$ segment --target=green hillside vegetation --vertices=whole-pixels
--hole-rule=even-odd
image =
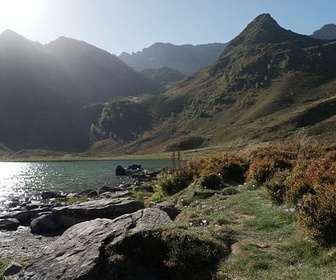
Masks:
[[[83,42],[63,37],[45,46],[34,43],[10,31],[5,32],[0,38],[1,85],[0,104],[0,142],[14,151],[34,149],[64,151],[68,153],[86,152],[100,156],[113,156],[126,154],[148,154],[182,150],[203,151],[242,147],[261,143],[291,139],[300,130],[319,142],[331,143],[335,136],[334,96],[336,81],[336,41],[316,39],[284,29],[267,13],[259,16],[228,44],[219,59],[209,66],[171,86],[164,93],[161,86],[131,69],[116,57]],[[160,74],[160,78],[169,76],[165,68]]]
[[[287,139],[293,137],[297,131],[304,129],[307,134],[318,140],[329,142],[334,138],[334,115],[333,111],[336,76],[336,42],[319,40],[283,29],[267,13],[258,17],[238,36],[230,42],[217,62],[187,78],[161,95],[139,97],[137,102],[141,102],[152,117],[151,129],[143,132],[138,131],[135,140],[113,148],[117,154],[126,150],[132,153],[139,151],[148,153],[160,151],[168,151],[175,147],[182,149],[195,149],[220,146],[236,147]]]
[[[161,200],[168,200],[176,203],[181,211],[174,222],[180,231],[179,249],[175,249],[168,254],[168,258],[173,258],[176,262],[165,261],[169,269],[179,269],[177,261],[188,260],[189,274],[176,273],[177,280],[187,276],[194,279],[333,279],[335,262],[336,199],[335,192],[336,183],[335,168],[335,146],[325,146],[307,143],[305,138],[297,138],[297,141],[279,145],[268,145],[232,152],[225,152],[191,161],[184,167],[179,166],[179,161],[176,154],[172,155],[173,171],[168,172],[153,182],[155,194],[144,196],[145,202]],[[218,250],[223,253],[212,262],[212,266],[205,264],[206,257],[197,252],[205,253],[213,246],[213,254]],[[180,248],[185,248],[188,235],[196,236],[201,240],[213,240],[211,245],[200,242],[189,244],[185,252]]]
[[[186,77],[186,75],[176,70],[172,69],[168,67],[161,67],[163,68],[155,69],[145,69],[141,71],[141,73],[153,80],[159,84],[166,88],[168,88],[173,85],[173,84],[182,80]]]

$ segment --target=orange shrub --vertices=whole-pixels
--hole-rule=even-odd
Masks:
[[[327,245],[336,243],[336,234],[335,236],[336,228],[336,184],[331,184],[318,189],[317,193],[315,195],[311,194],[304,195],[302,200],[299,206],[299,221],[302,226],[307,234],[318,240],[322,243]]]

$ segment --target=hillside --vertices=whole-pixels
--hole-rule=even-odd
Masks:
[[[321,28],[318,30],[317,30],[311,35],[313,38],[320,39],[332,40],[336,40],[336,25],[334,24],[326,24]]]
[[[0,142],[9,148],[15,150],[26,148],[35,148],[48,147],[56,149],[82,149],[88,146],[87,135],[81,124],[82,112],[80,105],[80,99],[76,96],[77,90],[61,66],[54,57],[42,51],[42,46],[27,39],[11,31],[6,31],[0,37]]]
[[[153,80],[162,86],[166,88],[168,88],[175,83],[176,83],[182,80],[186,77],[186,75],[176,70],[172,69],[168,67],[161,67],[163,68],[155,69],[145,69],[141,71],[142,74]]]
[[[225,48],[226,44],[220,43],[205,44],[193,46],[194,45],[183,45],[179,46],[168,43],[156,43],[136,53],[129,54],[124,52],[118,57],[128,65],[137,71],[141,71],[148,68],[157,69],[164,67],[169,67],[187,75],[191,74],[207,66],[218,59],[218,58]]]
[[[61,38],[45,46],[31,41],[8,29],[0,37],[0,143],[15,151],[22,149],[48,149],[68,151],[85,151],[89,145],[89,132],[91,123],[99,116],[82,109],[88,102],[107,101],[112,97],[123,95],[134,95],[146,92],[155,93],[162,91],[163,87],[141,74],[136,72],[116,57],[104,51],[83,42],[65,38]]]
[[[44,46],[44,50],[49,53],[58,60],[74,83],[86,103],[106,101],[113,97],[124,95],[135,95],[143,93],[156,93],[162,91],[163,88],[143,75],[135,71],[129,67],[117,57],[105,51],[84,42],[64,37],[62,37]]]
[[[126,150],[131,153],[192,149],[213,146],[233,146],[237,147],[256,143],[281,140],[295,137],[304,128],[304,134],[323,141],[330,141],[334,138],[335,119],[333,107],[335,103],[336,71],[336,42],[319,40],[284,29],[267,13],[259,16],[244,29],[242,33],[231,41],[216,63],[196,73],[170,89],[164,95],[137,99],[136,104],[141,103],[151,118],[145,127],[151,127],[136,132],[137,137],[134,141],[124,142],[121,137],[104,138],[103,145],[96,144],[91,148],[96,151],[104,151],[107,147],[115,152]],[[126,119],[127,109],[122,116]]]

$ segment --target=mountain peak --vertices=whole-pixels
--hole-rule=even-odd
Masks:
[[[258,16],[250,23],[247,26],[238,36],[231,41],[225,51],[227,51],[239,45],[244,45],[267,44],[280,43],[294,41],[300,41],[304,40],[311,39],[309,36],[301,35],[285,29],[280,26],[271,16],[270,14],[262,14]]]
[[[266,13],[258,16],[249,24],[250,28],[252,25],[255,29],[256,26],[260,28],[273,29],[281,28],[278,24],[272,17],[270,14]]]
[[[334,24],[326,24],[320,29],[316,31],[311,35],[313,38],[327,40],[335,40],[336,38],[336,25]]]
[[[11,30],[8,29],[4,31],[0,36],[0,38],[11,39],[9,40],[26,39],[21,35],[20,35],[17,33]]]

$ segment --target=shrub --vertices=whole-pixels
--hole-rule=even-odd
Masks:
[[[285,183],[288,187],[288,189],[286,193],[286,201],[287,201],[293,204],[297,204],[302,198],[305,194],[309,193],[313,193],[314,191],[307,176],[306,171],[308,167],[309,163],[309,161],[305,160],[299,160],[293,168],[287,177]]]
[[[304,196],[300,204],[299,221],[305,230],[307,234],[318,240],[322,243],[328,245],[336,243],[336,234],[335,236],[336,228],[336,184],[325,186],[319,189],[315,195],[311,194],[304,195]]]
[[[202,177],[206,176],[210,174],[217,174],[222,177],[223,183],[242,183],[244,180],[244,175],[248,168],[248,162],[242,157],[237,154],[226,152],[211,157],[207,157],[194,161],[189,162],[188,165],[196,177]]]
[[[285,202],[287,192],[289,188],[287,184],[286,183],[286,179],[289,173],[289,171],[284,170],[286,171],[280,171],[275,173],[274,176],[265,183],[265,186],[267,190],[268,194],[270,198],[273,202],[281,204],[281,203]]]
[[[188,168],[182,168],[170,173],[166,172],[160,177],[158,179],[156,183],[162,190],[165,194],[172,195],[188,187],[190,183],[191,183],[193,179],[193,175],[189,170]]]
[[[251,182],[256,183],[254,184],[260,185],[264,184],[267,180],[270,180],[275,173],[279,171],[282,171],[288,168],[291,168],[291,164],[290,162],[280,158],[275,158],[267,156],[260,158],[256,158],[251,161],[249,168],[246,174],[246,179]]]
[[[217,266],[221,260],[229,255],[229,250],[227,246],[224,242],[217,240],[207,233],[203,231],[194,231],[179,228],[159,228],[143,232],[139,232],[126,237],[119,243],[113,246],[107,246],[105,252],[108,257],[110,266],[114,267],[112,279],[211,279],[211,275],[216,271]]]
[[[216,174],[208,174],[203,177],[201,181],[201,186],[205,188],[210,189],[217,190],[222,188],[223,186],[222,177]]]

